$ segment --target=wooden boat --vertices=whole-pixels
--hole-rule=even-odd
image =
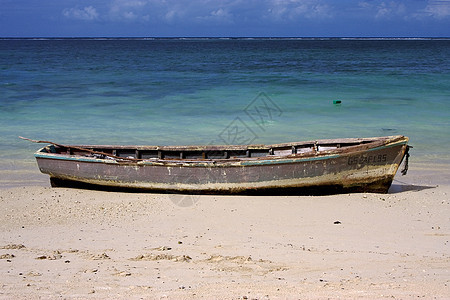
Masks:
[[[150,191],[174,193],[265,194],[324,194],[348,192],[371,192],[386,193],[404,157],[408,155],[408,138],[403,136],[390,136],[386,137],[334,139],[266,145],[198,146],[124,146],[102,145],[63,145],[52,143],[39,150],[35,154],[40,171],[50,176],[52,186],[76,186],[103,189],[134,189],[142,191]]]

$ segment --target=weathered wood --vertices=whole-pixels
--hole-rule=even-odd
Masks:
[[[325,140],[267,145],[199,146],[110,146],[100,145],[70,146],[54,144],[54,149],[50,152],[48,147],[41,148],[35,155],[41,172],[51,175],[51,181],[79,183],[97,186],[140,189],[144,190],[189,193],[247,193],[259,191],[329,189],[339,191],[362,191],[387,192],[395,174],[405,154],[408,138],[401,136],[374,138]],[[68,148],[78,149],[76,153],[69,155],[65,153]],[[134,154],[135,158],[122,157]]]

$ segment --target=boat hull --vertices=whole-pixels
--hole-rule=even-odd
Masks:
[[[389,188],[407,149],[407,138],[393,141],[373,148],[367,147],[354,151],[332,152],[314,155],[284,157],[286,158],[227,161],[203,161],[199,162],[179,161],[124,161],[61,156],[37,152],[36,157],[41,172],[49,174],[53,186],[72,186],[105,189],[123,189],[172,193],[265,194],[326,194],[348,192],[369,192],[386,193]]]

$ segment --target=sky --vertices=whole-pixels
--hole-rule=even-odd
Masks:
[[[450,0],[256,0],[85,0],[0,0],[0,37],[450,37]]]

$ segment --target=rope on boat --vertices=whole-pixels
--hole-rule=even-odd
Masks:
[[[406,146],[405,155],[405,162],[403,170],[401,170],[401,173],[403,176],[407,174],[409,161],[410,154],[409,153],[409,149],[414,147],[408,145]]]
[[[106,153],[105,152],[97,151],[81,147],[70,145],[65,145],[56,143],[49,141],[38,140],[34,140],[20,136],[18,137],[21,139],[26,140],[35,143],[42,143],[51,144],[59,147],[66,148],[71,148],[95,154],[106,157],[109,157],[121,160],[136,161],[142,161],[142,159],[131,158],[127,157],[121,157]]]

